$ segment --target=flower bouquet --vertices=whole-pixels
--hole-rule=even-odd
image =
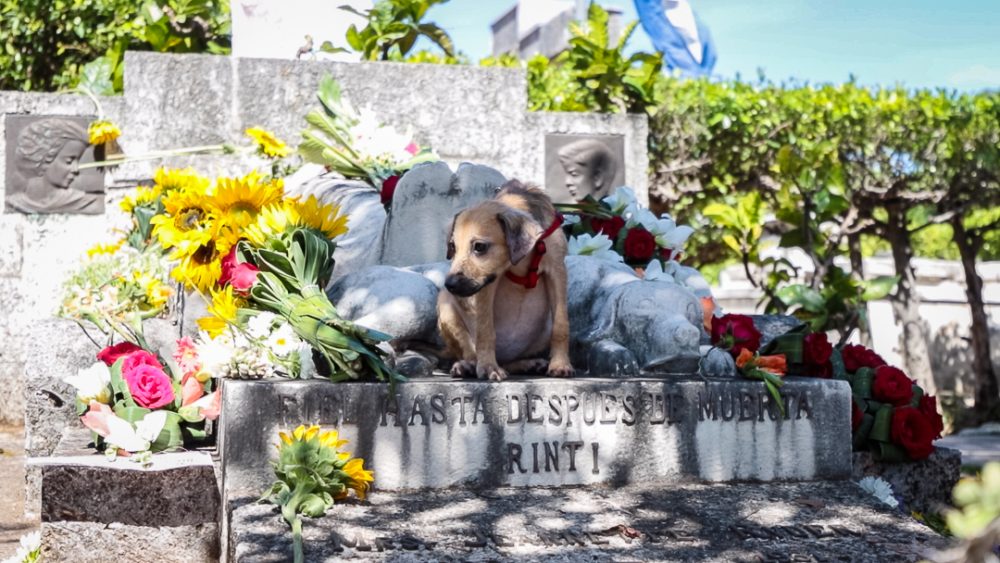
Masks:
[[[95,445],[110,456],[178,450],[185,444],[206,438],[205,421],[215,419],[219,413],[221,398],[209,373],[200,370],[198,362],[181,363],[182,368],[173,371],[156,355],[130,342],[105,347],[97,356],[99,361],[64,380],[75,388],[77,411],[84,425],[95,433]]]
[[[739,373],[746,378],[762,381],[780,413],[784,415],[784,402],[778,390],[785,384],[783,378],[787,371],[787,357],[783,354],[761,354],[760,347],[761,335],[749,316],[736,314],[726,314],[721,316],[711,318],[711,341],[714,346],[726,350],[733,356]]]
[[[576,204],[560,205],[558,209],[575,217],[567,222],[569,253],[595,256],[600,258],[621,262],[638,269],[653,269],[661,273],[669,271],[671,263],[678,259],[687,240],[694,231],[691,227],[677,225],[669,215],[665,214],[658,218],[650,211],[639,204],[633,191],[626,187],[619,187],[614,193],[598,201],[589,197]]]
[[[299,146],[299,151],[307,161],[323,165],[349,179],[360,179],[369,183],[380,192],[383,205],[389,205],[397,182],[402,173],[419,163],[439,160],[429,148],[420,148],[412,139],[410,133],[400,134],[389,126],[379,123],[374,113],[368,109],[356,110],[342,94],[339,84],[329,75],[321,79],[317,96],[322,108],[310,112],[306,117],[309,127],[302,132],[303,141]]]

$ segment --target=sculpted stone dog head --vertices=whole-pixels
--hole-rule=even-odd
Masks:
[[[449,237],[447,257],[451,262],[451,267],[444,286],[452,293],[460,297],[472,296],[504,274],[512,266],[517,264],[529,254],[540,234],[540,228],[527,213],[514,209],[495,201],[488,201],[463,211],[455,216]]]

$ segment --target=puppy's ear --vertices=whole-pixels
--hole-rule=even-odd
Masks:
[[[528,214],[518,210],[510,209],[497,214],[497,218],[504,232],[511,263],[515,265],[531,252],[542,231]]]
[[[451,222],[448,232],[446,243],[446,256],[447,260],[452,260],[455,254],[454,235],[454,229],[458,218],[461,213],[456,213]]]

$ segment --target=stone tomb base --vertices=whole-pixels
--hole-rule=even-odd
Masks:
[[[668,487],[650,484],[623,487],[553,488],[504,488],[487,491],[447,490],[402,493],[376,492],[367,501],[338,503],[323,519],[304,519],[304,549],[307,562],[336,561],[686,561],[839,561],[868,562],[921,560],[927,551],[944,547],[948,541],[910,518],[882,506],[851,481],[797,483],[679,484]],[[281,562],[291,560],[291,532],[275,506],[254,504],[252,497],[232,503],[229,561],[242,563]]]
[[[397,490],[454,487],[544,486],[642,483],[653,481],[806,480],[848,478],[851,473],[850,391],[847,382],[789,377],[781,392],[785,407],[783,415],[760,382],[728,379],[592,379],[517,378],[501,383],[435,378],[402,383],[391,393],[385,384],[365,383],[330,384],[325,381],[225,381],[223,392],[224,405],[219,438],[226,490],[262,491],[274,480],[270,464],[279,431],[310,423],[337,428],[349,443],[346,448],[375,471],[377,490]]]

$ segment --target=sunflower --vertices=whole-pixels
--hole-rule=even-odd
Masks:
[[[193,168],[177,169],[170,169],[161,167],[157,169],[154,175],[154,182],[165,194],[177,190],[189,190],[193,192],[202,194],[206,193],[210,184],[209,179],[196,173]]]
[[[290,148],[272,133],[260,127],[251,127],[244,132],[257,143],[259,151],[268,157],[275,158],[281,158],[287,156],[290,152]]]
[[[188,240],[184,241],[170,255],[170,259],[179,261],[178,265],[173,269],[172,274],[174,278],[188,286],[204,293],[210,291],[217,283],[221,275],[221,259],[228,253],[230,246],[220,240],[218,245],[212,238],[210,234],[204,233],[209,239],[205,242],[197,245]]]
[[[301,225],[321,231],[327,238],[332,240],[338,236],[347,232],[347,216],[340,214],[340,207],[336,204],[324,204],[311,194],[306,200],[298,199],[294,200],[294,205],[301,219]]]
[[[283,196],[283,180],[266,178],[257,172],[252,172],[241,178],[219,178],[207,199],[207,204],[219,221],[217,234],[227,239],[230,245],[236,243],[242,236],[243,229],[255,221],[257,216],[264,207],[280,202]]]
[[[236,322],[238,311],[244,303],[242,299],[234,295],[231,285],[224,289],[211,291],[212,300],[207,308],[211,316],[203,317],[197,320],[199,328],[207,332],[211,338],[215,338],[223,332],[227,325]]]
[[[359,499],[364,499],[374,479],[373,472],[369,470],[365,470],[363,466],[363,459],[359,458],[353,458],[348,461],[341,470],[348,475],[350,482],[346,484],[348,488],[353,489]],[[343,494],[346,496],[346,489]]]
[[[213,216],[203,194],[196,188],[185,188],[169,192],[163,197],[164,214],[157,214],[151,221],[153,228],[153,234],[165,249],[176,248],[180,258],[189,256],[211,242],[214,234]]]
[[[96,146],[101,145],[116,140],[121,134],[120,129],[111,122],[107,120],[100,120],[90,123],[88,128],[89,144]]]
[[[136,207],[144,206],[152,204],[159,198],[162,193],[162,188],[157,184],[152,186],[139,186],[132,195],[126,196],[120,203],[121,209],[125,212],[131,214]]]

